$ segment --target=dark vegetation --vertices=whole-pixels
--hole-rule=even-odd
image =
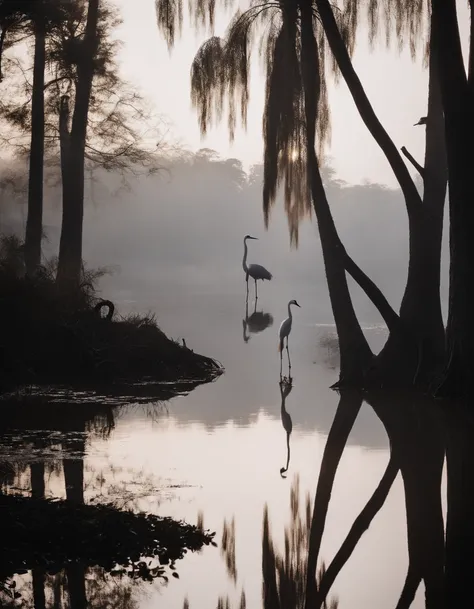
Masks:
[[[54,584],[52,592],[57,596],[61,596],[56,588],[61,579],[73,605],[81,598],[84,606],[95,606],[97,593],[90,581],[107,581],[105,596],[110,596],[112,583],[130,594],[132,582],[168,581],[170,575],[177,578],[176,563],[189,551],[195,552],[210,544],[214,545],[214,533],[204,530],[202,525],[192,526],[180,521],[142,512],[134,501],[128,502],[114,486],[111,493],[104,493],[95,478],[87,483],[84,462],[87,442],[93,438],[108,438],[121,412],[121,408],[89,401],[83,404],[49,401],[42,395],[32,399],[3,400],[0,422],[1,447],[8,452],[0,464],[0,510],[5,528],[1,543],[3,560],[0,569],[0,605],[18,599],[27,606],[29,597],[33,594],[33,606],[40,607],[49,587]],[[47,498],[50,476],[63,474],[66,500]],[[146,480],[142,481],[144,494],[158,494],[161,490]],[[22,585],[20,576],[29,572],[32,577],[32,588]],[[31,496],[19,495],[21,491],[27,491]],[[85,501],[86,488],[90,499]],[[28,488],[23,486],[26,475]],[[141,480],[137,471],[135,481]]]
[[[88,384],[114,382],[123,384],[150,381],[209,381],[222,370],[214,360],[200,355],[170,339],[159,328],[154,317],[131,316],[117,319],[108,319],[114,312],[108,303],[95,297],[94,283],[101,273],[83,271],[82,280],[77,289],[65,291],[55,282],[53,272],[43,268],[32,277],[19,275],[17,271],[22,262],[17,253],[21,245],[11,238],[2,240],[4,255],[0,262],[0,313],[2,320],[2,372],[0,378],[0,388],[5,391],[26,384],[44,385],[49,384]],[[102,316],[102,308],[108,309],[107,316]]]
[[[111,506],[77,504],[66,501],[38,499],[0,494],[0,508],[5,529],[2,538],[2,563],[0,571],[0,579],[4,580],[15,573],[23,573],[31,569],[40,568],[47,573],[55,573],[72,563],[79,563],[83,566],[100,566],[116,575],[123,574],[148,580],[158,577],[167,579],[165,565],[169,568],[174,577],[178,576],[175,570],[175,562],[183,557],[187,551],[196,551],[212,542],[214,534],[200,530],[195,526],[150,514],[121,511]]]
[[[159,328],[153,315],[142,317],[114,318],[114,303],[100,301],[96,294],[95,283],[102,273],[86,271],[82,259],[85,180],[99,168],[127,177],[154,173],[160,169],[155,142],[152,147],[147,143],[154,135],[161,139],[143,99],[121,79],[116,61],[118,43],[113,40],[113,31],[121,22],[116,10],[109,2],[61,2],[54,0],[32,0],[27,2],[0,2],[2,86],[10,95],[0,97],[0,115],[4,128],[2,142],[22,158],[28,160],[28,210],[24,242],[9,236],[2,237],[0,263],[0,298],[2,366],[0,370],[0,392],[26,384],[129,383],[148,381],[208,380],[222,371],[215,361],[199,355],[167,338]],[[45,263],[42,259],[44,183],[49,179],[62,187],[62,227],[57,260]],[[33,79],[30,83],[28,60],[14,56],[15,49],[33,40]],[[102,309],[109,309],[104,319]]]

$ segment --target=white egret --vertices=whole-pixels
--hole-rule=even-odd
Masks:
[[[242,265],[244,271],[246,275],[247,289],[247,298],[248,296],[248,284],[249,276],[254,279],[255,283],[255,294],[256,300],[258,299],[257,288],[257,280],[266,280],[270,281],[272,279],[272,275],[266,268],[261,265],[257,264],[252,264],[249,266],[247,266],[247,260],[248,248],[246,243],[248,239],[257,240],[259,239],[248,235],[246,235],[244,239],[244,253]]]
[[[279,343],[278,350],[280,353],[280,377],[282,373],[282,356],[284,345],[284,341],[286,337],[286,347],[288,359],[289,367],[290,379],[291,377],[291,362],[289,354],[288,345],[288,337],[291,331],[293,318],[291,308],[292,304],[293,305],[300,307],[296,300],[291,300],[288,304],[288,316],[281,324],[279,330]]]

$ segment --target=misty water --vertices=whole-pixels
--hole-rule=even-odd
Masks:
[[[299,250],[290,249],[284,213],[275,213],[268,233],[264,230],[257,188],[249,201],[236,190],[215,189],[210,199],[196,189],[196,206],[183,196],[179,181],[161,187],[167,195],[158,206],[150,189],[135,209],[126,198],[115,202],[115,214],[111,214],[111,204],[86,209],[85,256],[92,264],[119,264],[121,271],[102,280],[102,294],[116,303],[120,313],[153,311],[162,330],[192,349],[220,360],[226,371],[217,380],[166,401],[142,403],[132,399],[102,401],[71,394],[60,419],[39,415],[32,421],[5,408],[0,441],[0,462],[14,464],[15,475],[5,488],[10,492],[31,493],[30,465],[44,461],[46,497],[65,498],[64,462],[83,461],[85,503],[102,503],[174,517],[216,532],[217,547],[210,546],[177,562],[178,579],[149,583],[125,581],[88,569],[86,591],[100,578],[101,596],[89,606],[182,609],[187,598],[190,608],[211,609],[228,596],[232,607],[238,607],[244,590],[247,608],[262,608],[262,539],[264,508],[268,508],[270,534],[278,554],[285,554],[284,531],[294,523],[291,507],[292,488],[298,490],[303,521],[307,494],[314,499],[324,449],[340,396],[329,388],[338,378],[338,356],[333,347],[334,333],[315,223],[302,225]],[[396,605],[408,568],[407,529],[403,483],[398,475],[384,504],[333,585],[329,597],[338,599],[340,608],[359,609]],[[371,406],[363,402],[338,467],[319,556],[327,564],[332,560],[354,521],[380,481],[390,456],[387,432]],[[350,211],[341,229],[388,293],[400,298],[405,275],[406,243],[400,241],[406,219],[390,191],[377,221],[379,229],[385,213],[397,219],[385,235],[373,228],[364,232],[366,211]],[[290,341],[293,385],[283,404],[293,423],[289,443],[282,415],[277,338],[279,324],[287,316],[287,301],[298,299]],[[247,307],[242,261],[242,237],[248,232],[260,238],[250,244],[249,262],[263,263],[274,275],[273,282],[260,284],[256,308],[252,283]],[[354,290],[357,309],[374,352],[382,347],[387,332],[372,307]],[[17,587],[31,606],[31,581],[28,573],[17,577]],[[65,409],[82,409],[87,400],[87,411],[77,425],[63,422],[77,419]],[[412,607],[424,606],[423,588],[421,584]],[[376,259],[372,254],[373,242],[386,242]],[[288,443],[291,453],[285,477],[280,474],[288,459]],[[190,181],[187,186],[188,197],[198,183]],[[344,215],[339,206],[334,215]]]

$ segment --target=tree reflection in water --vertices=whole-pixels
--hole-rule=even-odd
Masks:
[[[406,609],[411,606],[419,586],[423,582],[425,590],[425,605],[427,609],[454,609],[466,605],[466,599],[472,595],[471,582],[474,569],[474,415],[454,404],[441,403],[419,395],[378,392],[363,393],[345,390],[340,393],[340,401],[326,442],[319,473],[313,507],[309,495],[301,502],[298,476],[290,489],[291,521],[285,531],[283,552],[279,552],[272,536],[269,505],[264,508],[262,543],[262,609],[329,609],[338,607],[337,598],[328,596],[337,577],[351,556],[358,543],[383,505],[397,476],[401,474],[405,496],[408,552],[408,567],[405,581],[400,581],[400,595],[395,609]],[[370,405],[384,426],[390,443],[389,459],[379,483],[350,528],[344,541],[327,568],[319,557],[335,476],[350,433],[364,400]],[[447,518],[445,531],[442,508],[442,475],[445,462],[447,467]],[[218,609],[231,609],[230,598],[219,598]],[[239,609],[245,607],[244,592]]]
[[[445,404],[412,394],[363,393],[345,390],[340,393],[340,400],[324,449],[313,504],[308,493],[302,501],[298,476],[294,479],[290,493],[290,522],[285,529],[283,547],[279,548],[275,542],[270,519],[272,504],[264,506],[262,533],[262,609],[334,609],[338,604],[337,598],[329,595],[338,576],[385,501],[396,478],[400,472],[404,488],[408,547],[408,566],[405,580],[400,582],[400,594],[396,609],[410,608],[420,583],[424,584],[426,609],[449,609],[466,605],[465,600],[471,593],[471,581],[474,570],[474,418],[471,413],[453,404]],[[390,452],[386,468],[377,486],[349,530],[345,539],[326,568],[320,553],[335,477],[350,433],[364,400],[373,409],[385,428],[390,444]],[[17,607],[19,602],[13,595],[21,594],[21,607],[40,609],[135,608],[140,574],[127,575],[102,567],[71,563],[49,574],[43,565],[33,565],[31,575],[5,579],[0,587],[1,607]],[[80,506],[84,504],[84,487],[83,456],[85,439],[94,427],[90,420],[62,421],[63,444],[67,449],[62,453],[66,493],[71,502]],[[47,491],[45,480],[49,471],[58,472],[58,466],[39,460],[17,462],[13,459],[0,463],[0,484],[4,495],[12,490],[31,493],[31,501],[43,501]],[[230,578],[237,584],[235,520],[223,521],[222,552]],[[444,462],[447,466],[447,511],[446,532],[443,521],[441,485]],[[41,437],[33,434],[29,439],[28,449],[33,455],[48,448]],[[110,417],[104,416],[98,426],[106,436],[112,426]],[[231,600],[227,597],[217,599],[217,609],[231,609]],[[245,609],[247,604],[243,589],[239,600],[232,609]],[[204,528],[204,514],[198,515],[198,530]],[[21,446],[11,445],[11,456]],[[185,598],[184,609],[189,609],[189,602]]]
[[[237,581],[237,573],[235,549],[235,519],[234,516],[229,524],[224,518],[221,546],[221,553],[225,560],[227,571],[229,576],[235,584]]]
[[[311,498],[307,493],[303,507],[301,504],[299,476],[296,476],[291,488],[290,501],[291,522],[289,526],[285,527],[284,542],[284,553],[279,553],[273,540],[270,528],[269,510],[267,503],[264,510],[262,542],[262,574],[263,580],[262,593],[263,609],[300,609],[304,608],[311,526]],[[337,599],[333,598],[327,604],[324,600],[323,609],[335,609],[339,606]],[[318,583],[325,571],[325,566],[322,562],[317,575]]]

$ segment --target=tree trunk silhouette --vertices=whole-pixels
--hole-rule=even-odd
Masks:
[[[473,377],[474,369],[474,329],[472,317],[474,302],[474,209],[474,183],[471,170],[474,166],[474,121],[472,97],[464,66],[457,19],[455,0],[432,0],[432,23],[438,39],[439,52],[442,59],[439,63],[441,88],[445,119],[445,127],[449,182],[450,228],[450,284],[447,335],[448,361],[446,371],[439,390],[440,394],[453,397],[466,395]]]
[[[426,604],[427,609],[444,609],[444,529],[441,498],[441,482],[445,451],[444,434],[440,413],[436,404],[431,401],[417,398],[388,396],[384,394],[369,394],[364,398],[374,409],[384,426],[389,437],[392,451],[399,464],[404,484],[407,525],[409,564],[406,580],[397,607],[401,609],[410,607],[420,582],[424,580]]]
[[[446,433],[447,486],[446,556],[445,554],[446,600],[445,605],[447,609],[453,609],[466,604],[466,599],[472,598],[472,575],[474,571],[474,522],[473,518],[474,510],[474,420],[470,411],[463,411],[458,407],[453,405],[445,410]]]
[[[84,503],[83,487],[84,483],[83,466],[83,459],[74,459],[66,458],[63,462],[66,490],[66,496],[67,500],[81,505]]]
[[[33,498],[41,499],[45,499],[45,482],[44,478],[45,472],[45,467],[44,462],[35,462],[30,464],[31,489]]]
[[[85,420],[81,420],[74,422],[69,431],[73,433],[72,438],[69,434],[62,444],[68,457],[63,459],[63,465],[67,500],[79,505],[84,505],[84,464],[85,442]]]
[[[335,476],[349,435],[360,410],[362,402],[362,393],[342,390],[340,400],[326,443],[322,459],[313,508],[308,553],[307,577],[306,588],[305,609],[313,609],[316,605],[317,593],[316,572],[321,544]]]
[[[445,150],[442,134],[442,116],[434,62],[430,61],[430,90],[429,109],[431,116],[430,124],[427,128],[425,182],[423,202],[399,152],[378,119],[354,69],[328,0],[317,0],[318,10],[329,44],[363,121],[385,155],[399,183],[405,199],[409,223],[409,270],[407,283],[400,311],[400,324],[394,332],[388,325],[391,335],[384,350],[376,360],[376,373],[371,379],[383,384],[412,385],[417,380],[421,381],[431,377],[439,368],[444,352],[444,334],[439,293],[439,284],[443,211],[446,188]]]
[[[430,40],[429,81],[428,108],[426,130],[426,144],[423,177],[424,188],[422,209],[413,215],[410,225],[410,255],[407,281],[400,309],[400,318],[405,328],[410,329],[410,334],[392,333],[377,359],[377,367],[382,371],[384,383],[407,386],[416,384],[426,387],[442,369],[445,355],[445,334],[440,295],[441,252],[444,209],[447,185],[447,168],[443,110],[437,63],[438,52],[436,32],[431,31]]]
[[[473,9],[473,0],[469,0],[470,18],[470,33],[469,48],[468,71],[468,81],[471,91],[471,95],[474,91],[474,21],[472,13]]]
[[[68,588],[70,605],[70,609],[86,609],[87,605],[87,599],[85,585],[85,568],[79,564],[69,564],[66,568],[66,575],[68,584]]]
[[[340,384],[353,385],[362,385],[366,370],[370,367],[373,357],[354,310],[347,282],[345,267],[345,252],[335,226],[327,199],[319,169],[318,161],[315,150],[316,122],[320,85],[318,49],[312,25],[311,4],[305,3],[302,7],[302,72],[305,100],[305,111],[307,134],[307,159],[311,194],[317,219],[330,298],[339,340],[340,356]]]
[[[32,497],[38,499],[45,499],[45,466],[44,461],[30,463],[30,472]],[[45,590],[45,573],[43,569],[39,567],[32,568],[32,582],[34,609],[45,609],[46,605]]]
[[[41,262],[41,246],[43,227],[43,178],[45,117],[44,119],[45,45],[46,34],[45,20],[38,14],[34,22],[35,42],[33,76],[33,84],[31,118],[31,137],[29,167],[28,210],[25,237],[25,261],[27,274],[34,274]]]
[[[63,210],[59,254],[57,280],[60,285],[73,287],[79,284],[82,266],[82,244],[84,201],[84,185],[85,151],[89,106],[95,66],[95,60],[98,44],[98,34],[97,29],[99,10],[99,0],[89,0],[85,35],[82,44],[82,53],[77,68],[76,94],[71,129],[68,135],[67,151],[63,150],[62,167],[68,169],[62,174],[63,186]]]
[[[45,583],[45,574],[42,568],[38,567],[34,567],[32,570],[32,579],[33,599],[34,609],[46,609]]]

